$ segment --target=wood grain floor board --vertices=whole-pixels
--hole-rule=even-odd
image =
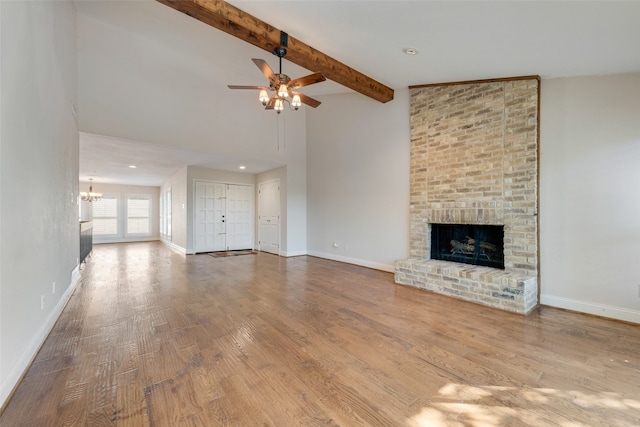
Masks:
[[[0,427],[27,426],[406,426],[640,426],[640,326],[543,307],[526,317],[394,284],[392,274],[313,257],[283,258],[264,253],[237,257],[183,256],[157,242],[97,245],[88,263],[82,265],[82,280],[0,418]]]

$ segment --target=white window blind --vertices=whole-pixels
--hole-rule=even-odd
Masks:
[[[166,229],[165,208],[165,202],[164,193],[162,190],[160,193],[159,203],[160,215],[160,224],[159,228],[160,234],[163,237],[167,236],[166,235]]]
[[[93,203],[93,234],[97,236],[118,236],[118,199],[116,195],[107,195],[105,194],[102,199]]]
[[[165,203],[166,203],[165,215],[166,225],[166,235],[169,241],[172,237],[172,191],[169,187],[166,191]]]
[[[151,210],[151,199],[150,195],[127,195],[127,212],[126,233],[129,235],[151,235],[151,230],[150,218]]]

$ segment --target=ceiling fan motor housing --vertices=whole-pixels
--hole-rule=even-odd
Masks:
[[[283,47],[277,47],[274,49],[274,53],[277,57],[281,58],[285,57],[287,52],[285,48]]]
[[[274,78],[270,80],[270,88],[275,91],[277,91],[278,90],[280,85],[283,84],[287,85],[291,80],[290,77],[285,74],[280,73],[278,74],[274,74]]]

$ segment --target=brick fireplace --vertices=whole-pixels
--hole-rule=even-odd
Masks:
[[[530,313],[538,304],[538,182],[539,76],[411,87],[410,258],[396,262],[395,281],[399,283],[523,314]],[[503,249],[504,268],[473,265],[452,261],[431,259],[431,235],[433,224],[495,225],[504,229]]]

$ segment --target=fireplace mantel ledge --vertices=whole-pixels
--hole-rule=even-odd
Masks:
[[[446,261],[423,259],[408,259],[396,261],[395,278],[396,283],[412,286],[465,300],[521,314],[527,314],[537,307],[537,277],[515,272],[510,272],[500,269],[458,263]]]

